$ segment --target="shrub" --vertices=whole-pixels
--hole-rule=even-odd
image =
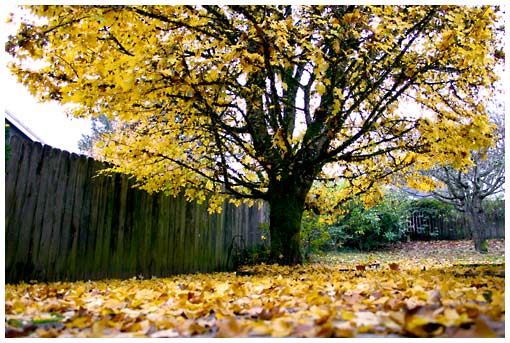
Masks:
[[[491,215],[499,217],[504,218],[505,206],[505,202],[503,198],[489,198],[484,200],[483,205],[484,212],[488,215]]]
[[[344,247],[353,248],[365,251],[375,249],[386,243],[395,242],[401,240],[405,233],[406,228],[405,224],[407,216],[408,202],[404,199],[400,199],[395,196],[388,195],[385,199],[378,204],[370,208],[365,208],[361,201],[355,200],[348,203],[344,207],[345,213],[336,224],[328,227],[327,229],[332,239],[332,248]]]
[[[311,212],[306,211],[303,216],[302,223],[301,235],[302,249],[304,254],[305,260],[309,258],[311,254],[316,254],[322,252],[325,245],[330,241],[331,237],[327,229],[325,224],[320,221],[320,217]]]
[[[451,213],[455,211],[455,209],[452,205],[442,202],[439,200],[431,198],[424,198],[420,199],[414,200],[410,202],[410,211],[418,211],[426,215],[430,216],[441,217],[451,215]]]

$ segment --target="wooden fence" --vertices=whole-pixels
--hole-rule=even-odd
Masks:
[[[200,204],[186,202],[183,197],[172,198],[161,194],[150,195],[143,191],[131,188],[132,182],[124,175],[96,176],[103,164],[92,159],[27,141],[15,136],[10,139],[11,157],[6,163],[5,198],[5,210],[6,282],[17,282],[21,280],[37,280],[41,281],[115,278],[165,276],[182,273],[219,271],[227,269],[229,246],[238,238],[242,238],[248,248],[261,243],[259,226],[268,220],[265,208],[225,205],[221,215],[208,215],[206,203]]]
[[[470,239],[471,235],[466,224],[466,218],[460,214],[457,215],[434,217],[416,210],[409,218],[407,224],[407,231],[409,240],[451,240]],[[504,211],[499,213],[495,212],[487,214],[487,222],[486,233],[489,238],[505,238]]]

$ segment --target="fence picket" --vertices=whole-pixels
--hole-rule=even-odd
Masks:
[[[261,244],[260,240],[248,239],[259,236],[252,233],[267,216],[252,213],[243,206],[236,208],[230,204],[224,204],[225,213],[218,215],[208,215],[206,202],[202,204],[188,203],[183,196],[173,197],[160,194],[149,195],[141,190],[133,189],[133,181],[125,175],[105,176],[96,173],[106,165],[91,159],[26,141],[15,136],[10,139],[11,157],[6,164],[6,237],[6,282],[15,282],[34,279],[43,281],[93,279],[112,277],[126,278],[141,274],[146,277],[201,271],[225,271],[228,248],[234,235],[241,234],[246,242],[252,245]]]
[[[407,233],[411,240],[421,240],[425,239],[432,240],[458,240],[471,238],[466,226],[465,216],[451,216],[447,218],[439,217],[432,218],[418,211],[413,213],[407,221]],[[486,231],[489,238],[505,238],[504,216],[498,215],[497,213],[493,213],[488,216]]]

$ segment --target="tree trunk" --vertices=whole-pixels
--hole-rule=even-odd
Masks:
[[[475,250],[482,253],[487,253],[488,249],[486,239],[487,239],[486,230],[486,225],[485,214],[483,210],[482,203],[481,199],[477,199],[475,198],[465,212],[468,216],[468,223],[469,229],[471,233],[474,244]]]
[[[472,233],[472,237],[474,244],[475,250],[481,253],[487,253],[488,251],[486,240],[483,234],[477,230],[473,228]]]
[[[306,196],[310,188],[310,184],[298,185],[293,182],[280,182],[275,186],[270,188],[270,195],[269,199],[270,211],[270,230],[271,252],[271,258],[273,262],[283,265],[294,265],[302,263],[301,243],[300,239],[301,223]]]

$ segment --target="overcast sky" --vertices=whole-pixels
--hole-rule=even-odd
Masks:
[[[83,134],[90,132],[90,122],[87,120],[67,117],[64,113],[63,108],[56,103],[39,103],[22,85],[17,82],[15,77],[11,75],[6,65],[10,60],[10,56],[6,53],[4,48],[8,35],[15,33],[16,28],[5,23],[9,13],[16,10],[16,6],[7,4],[7,1],[3,1],[0,8],[1,35],[2,39],[0,75],[2,116],[6,110],[12,114],[21,122],[43,140],[45,144],[61,149],[73,152],[79,152],[77,143]]]

